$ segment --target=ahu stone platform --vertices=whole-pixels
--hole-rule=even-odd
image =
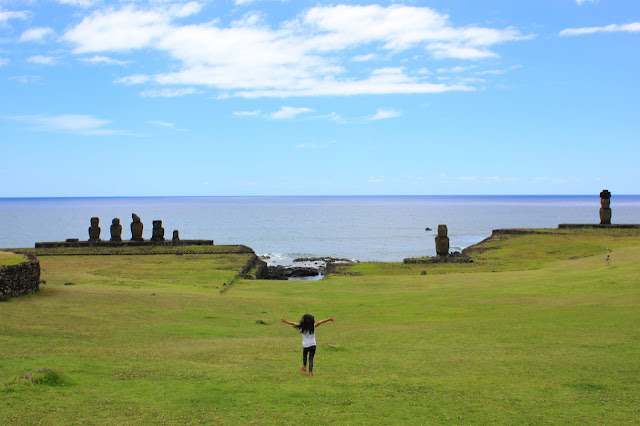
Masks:
[[[214,245],[214,240],[169,240],[155,241],[151,240],[141,241],[121,241],[117,242],[111,241],[80,241],[76,239],[69,239],[62,242],[35,242],[35,248],[54,248],[77,247],[110,247],[114,248],[119,247],[136,247],[159,246],[183,246]]]
[[[618,228],[625,229],[640,229],[640,224],[559,224],[558,227],[560,229],[614,229]]]

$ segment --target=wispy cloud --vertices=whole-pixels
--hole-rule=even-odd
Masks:
[[[0,67],[5,65],[9,64],[10,60],[8,58],[4,58],[0,57]]]
[[[372,121],[379,120],[394,118],[402,116],[404,114],[400,111],[391,109],[377,109],[376,113],[373,115],[367,118],[368,121]]]
[[[180,128],[176,127],[175,123],[159,120],[153,120],[148,122],[148,123],[156,126],[165,128],[177,131],[185,131],[185,129]]]
[[[4,11],[0,6],[0,26],[6,25],[10,20],[20,19],[21,20],[26,20],[28,17],[28,12],[24,11]]]
[[[580,5],[581,5],[588,2],[595,3],[599,2],[597,1],[599,0],[576,0],[576,3]]]
[[[96,64],[117,65],[125,65],[131,62],[130,61],[126,61],[114,59],[106,56],[92,56],[94,57],[82,58],[79,60],[86,63]]]
[[[499,75],[504,74],[513,70],[514,70],[522,68],[522,65],[516,65],[501,69],[494,69],[475,72],[476,75]]]
[[[73,6],[84,8],[87,8],[92,6],[98,2],[95,0],[53,0],[58,3]]]
[[[387,7],[376,5],[339,5],[311,7],[292,19],[272,27],[260,19],[245,19],[225,25],[207,20],[199,24],[193,22],[201,8],[198,3],[174,4],[162,2],[147,4],[134,2],[115,7],[97,9],[64,34],[63,39],[74,45],[74,53],[128,52],[139,49],[151,49],[167,54],[179,66],[142,76],[136,75],[118,79],[121,84],[142,84],[151,83],[167,86],[203,86],[219,90],[222,95],[243,97],[344,96],[367,94],[409,94],[475,90],[468,85],[429,82],[428,75],[409,68],[382,69],[374,70],[367,75],[352,72],[358,61],[371,60],[379,54],[390,57],[411,50],[418,56],[475,60],[500,56],[493,50],[497,45],[532,38],[511,27],[500,29],[477,26],[456,26],[449,17],[430,8],[393,4]],[[180,19],[187,16],[194,18],[187,24]],[[236,4],[247,4],[248,0],[237,0]],[[355,57],[350,53],[360,49]]]
[[[44,65],[55,65],[57,62],[56,58],[50,56],[36,55],[30,57],[26,59],[27,62],[35,64]]]
[[[140,95],[143,97],[153,98],[164,97],[177,97],[189,95],[193,94],[198,93],[198,90],[194,88],[175,88],[177,89],[169,88],[162,88],[158,89],[152,89],[141,92]]]
[[[20,76],[14,76],[8,77],[9,80],[18,82],[22,84],[25,84],[40,83],[42,79],[41,78],[40,76],[35,76],[24,75]]]
[[[315,111],[313,109],[305,107],[294,107],[284,106],[279,110],[270,114],[269,113],[269,118],[274,119],[289,119],[297,117],[299,115]]]
[[[24,42],[42,42],[47,38],[54,35],[55,33],[53,29],[48,27],[37,27],[39,28],[34,28],[24,31],[21,35],[19,41]]]
[[[635,23],[623,24],[622,25],[616,24],[607,25],[605,26],[591,27],[571,28],[563,30],[558,34],[561,36],[574,36],[598,33],[599,32],[640,32],[640,22],[633,22]]]
[[[262,115],[260,110],[255,110],[253,111],[236,111],[231,114],[235,117],[254,117]]]
[[[135,135],[121,130],[112,129],[108,127],[111,121],[98,118],[92,115],[76,114],[65,114],[63,115],[27,115],[6,117],[12,120],[23,122],[27,124],[35,131],[66,133],[87,136],[116,135]]]

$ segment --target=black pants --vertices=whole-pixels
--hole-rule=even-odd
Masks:
[[[307,366],[307,357],[308,355],[309,363],[309,372],[313,372],[314,358],[316,350],[316,346],[313,346],[309,347],[303,348],[303,366]]]

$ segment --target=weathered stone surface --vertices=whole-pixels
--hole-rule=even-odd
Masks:
[[[0,300],[6,300],[10,298],[33,293],[39,291],[40,277],[40,268],[39,261],[34,257],[28,261],[17,265],[5,266],[0,267]]]
[[[449,239],[447,235],[448,231],[447,226],[441,223],[438,227],[438,234],[435,238],[436,252],[438,256],[447,256],[449,253]]]
[[[179,231],[178,230],[174,230],[173,232],[172,239],[175,243],[176,242],[180,241],[179,235]]]
[[[110,228],[110,232],[111,236],[110,241],[115,242],[121,242],[122,240],[121,236],[122,232],[122,225],[120,224],[120,220],[119,218],[115,218],[112,220],[112,224]]]
[[[143,241],[143,225],[140,218],[134,213],[132,213],[132,222],[130,227],[132,236],[131,240],[134,241]]]
[[[100,236],[101,228],[97,225],[99,225],[99,218],[97,217],[92,217],[90,220],[91,225],[88,229],[89,235],[89,241],[98,241],[100,240]]]
[[[281,280],[287,280],[293,277],[308,277],[321,275],[318,269],[309,267],[286,267],[281,265],[275,266],[266,266],[266,264],[261,268],[260,268],[256,274],[256,279]]]
[[[164,229],[162,226],[162,221],[160,220],[154,220],[153,223],[152,236],[151,240],[154,241],[164,241]]]

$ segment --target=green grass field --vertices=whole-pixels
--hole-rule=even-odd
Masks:
[[[0,303],[0,424],[134,424],[139,423],[194,424],[432,424],[547,423],[638,424],[640,418],[640,233],[636,230],[570,230],[506,236],[485,242],[473,253],[475,263],[450,265],[407,265],[400,263],[365,263],[350,266],[323,280],[310,282],[239,280],[222,295],[219,289],[249,260],[249,254],[115,256],[40,256],[44,281],[40,293]],[[337,319],[318,328],[315,377],[301,374],[301,338],[294,329],[279,322],[281,317],[296,321],[307,311],[320,319],[333,316]],[[603,263],[609,248],[612,261],[608,267]]]

